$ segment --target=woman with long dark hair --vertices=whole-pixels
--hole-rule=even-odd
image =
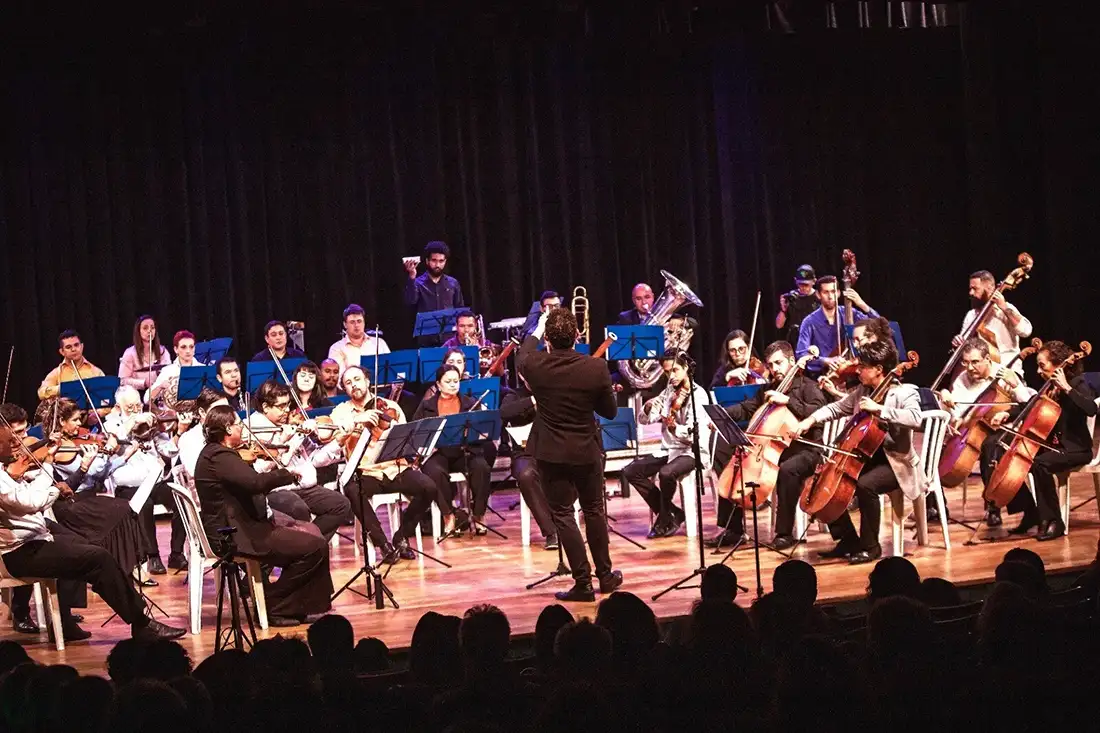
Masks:
[[[161,344],[154,319],[151,315],[143,314],[138,317],[134,325],[132,337],[132,346],[128,347],[120,358],[118,375],[122,384],[144,391],[150,388],[155,381],[161,367],[168,365],[171,361],[168,351]]]

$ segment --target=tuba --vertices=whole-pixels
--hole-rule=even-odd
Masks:
[[[667,324],[673,315],[687,302],[702,308],[702,302],[693,292],[688,285],[663,269],[660,274],[666,279],[665,289],[640,325],[657,325],[665,327],[665,349],[687,351],[693,334],[692,329],[685,327],[675,332],[669,332]],[[618,360],[618,371],[636,390],[646,389],[654,385],[661,376],[662,371],[659,360],[644,359],[646,360]]]
[[[571,310],[577,321],[579,333],[578,336],[578,343],[589,343],[590,332],[589,311],[589,303],[585,286],[576,286],[573,291],[573,296],[571,302]]]

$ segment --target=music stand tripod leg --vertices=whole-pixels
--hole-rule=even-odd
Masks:
[[[384,603],[379,604],[379,599],[385,595],[390,601],[395,609],[400,608],[392,593],[385,585],[382,578],[369,563],[367,549],[369,539],[365,521],[366,506],[364,502],[370,500],[364,494],[361,474],[357,469],[354,476],[358,493],[360,509],[358,518],[360,529],[363,564],[355,574],[341,587],[336,591],[330,599],[330,603],[336,600],[343,592],[348,590],[367,600],[374,600],[378,608],[384,607]],[[366,576],[367,594],[360,591],[352,586],[359,578]],[[379,563],[384,562],[384,558],[380,558]]]
[[[570,569],[565,563],[563,551],[563,547],[559,534],[559,539],[557,551],[558,553],[558,563],[556,569],[543,578],[526,585],[524,589],[530,590],[559,577],[567,576],[571,577],[572,573]]]

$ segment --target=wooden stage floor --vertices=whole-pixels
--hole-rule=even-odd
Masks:
[[[493,603],[507,612],[514,633],[530,633],[543,606],[553,602],[553,592],[569,587],[571,580],[561,577],[528,592],[524,586],[555,569],[557,553],[543,551],[536,527],[533,531],[535,546],[525,549],[520,546],[519,510],[506,511],[518,495],[511,489],[493,494],[492,505],[506,517],[503,523],[493,518],[492,524],[509,537],[506,541],[492,535],[448,540],[437,547],[428,539],[424,548],[455,566],[450,570],[424,559],[399,563],[387,580],[401,608],[379,610],[359,596],[346,592],[334,603],[334,611],[351,619],[358,637],[381,637],[392,650],[407,646],[419,617],[428,610],[459,615],[475,603]],[[1100,522],[1095,501],[1073,513],[1070,537],[1043,544],[1031,538],[965,547],[970,531],[956,523],[951,525],[952,551],[945,551],[938,526],[931,528],[929,547],[907,542],[907,550],[923,577],[942,576],[962,585],[990,581],[1005,551],[1014,546],[1025,546],[1041,554],[1049,570],[1085,567],[1095,557]],[[634,493],[627,499],[609,499],[609,512],[618,519],[615,527],[648,547],[644,551],[613,535],[611,546],[615,566],[624,572],[625,589],[645,599],[688,574],[699,564],[696,543],[682,534],[655,542],[644,540],[650,517],[642,500]],[[0,638],[20,641],[39,662],[71,664],[84,673],[105,675],[105,658],[115,642],[129,635],[128,627],[116,620],[100,629],[110,610],[92,594],[84,626],[95,634],[90,641],[70,645],[58,654],[44,637],[16,635],[6,624]],[[832,547],[827,534],[811,530],[806,544],[794,554],[817,565],[821,602],[849,600],[863,596],[872,565],[855,566],[816,560],[816,551]],[[168,574],[149,595],[172,616],[170,623],[187,627],[186,574]],[[202,634],[181,639],[196,664],[213,651],[215,578],[208,573],[205,586]],[[947,492],[953,518],[977,522],[981,512],[980,484],[971,487],[964,512],[961,488]],[[351,543],[342,540],[332,556],[333,581],[338,588],[359,568]],[[669,593],[652,605],[660,618],[685,614],[699,593],[693,589]],[[750,593],[742,593],[737,601],[747,606],[755,594],[753,551],[743,548],[729,562]],[[784,558],[766,549],[761,554],[764,591],[770,590],[772,569]],[[1091,476],[1076,476],[1073,483],[1074,504],[1093,496]],[[713,496],[704,498],[704,535],[714,533]],[[594,616],[596,604],[572,604],[573,614]],[[305,634],[306,626],[291,629],[272,629],[259,635]],[[168,522],[158,524],[161,548],[168,547]],[[767,511],[761,514],[761,538],[770,537]],[[883,549],[889,552],[888,524],[883,524]],[[709,565],[722,557],[707,553],[706,561]],[[1018,519],[1006,516],[1011,527]]]

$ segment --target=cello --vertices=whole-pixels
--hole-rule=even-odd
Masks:
[[[774,490],[778,476],[780,455],[791,445],[790,431],[799,421],[787,406],[765,401],[753,414],[745,432],[753,444],[740,461],[729,461],[718,480],[718,495],[739,504],[746,509],[764,504]],[[804,370],[808,362],[819,355],[817,347],[811,346],[808,352],[791,367],[774,391],[786,395],[790,390],[796,376]],[[732,499],[734,486],[747,486],[753,483],[757,486],[748,493],[741,492],[740,498]]]
[[[942,487],[951,488],[962,484],[970,474],[971,470],[980,457],[982,443],[995,431],[987,422],[993,415],[1009,409],[1015,398],[1001,383],[1001,379],[994,379],[975,399],[973,403],[958,420],[955,432],[945,443],[938,469]],[[1009,369],[1016,363],[1032,356],[1042,347],[1042,341],[1036,338],[1025,348],[1004,368]]]
[[[984,499],[992,502],[1000,508],[1007,506],[1019,491],[1031,470],[1033,462],[1040,448],[1046,446],[1046,441],[1061,416],[1061,405],[1056,401],[1060,389],[1053,379],[1049,379],[1005,431],[1013,437],[1004,453],[997,462],[983,493]],[[1068,367],[1083,359],[1091,353],[1092,348],[1090,342],[1082,341],[1079,345],[1080,350],[1069,355],[1056,369]]]
[[[816,520],[831,523],[845,513],[855,493],[857,481],[866,464],[882,445],[887,435],[887,424],[875,414],[860,410],[852,416],[833,444],[834,452],[817,470],[814,476],[808,479],[799,502],[801,509]],[[908,361],[901,362],[885,375],[880,383],[868,397],[879,404],[883,403],[889,391],[905,373],[918,365],[920,356],[913,350],[907,353]]]
[[[975,336],[981,337],[990,347],[990,356],[993,361],[999,363],[1000,357],[994,334],[989,330],[986,324],[993,313],[993,305],[992,293],[982,309],[964,331],[959,334],[960,344],[951,355],[948,361],[931,386],[932,391],[938,390],[954,371],[962,354],[963,343]],[[1015,288],[1029,277],[1034,263],[1033,259],[1027,252],[1021,252],[1018,256],[1017,261],[1019,266],[1011,271],[997,286],[993,293],[1002,293]]]

